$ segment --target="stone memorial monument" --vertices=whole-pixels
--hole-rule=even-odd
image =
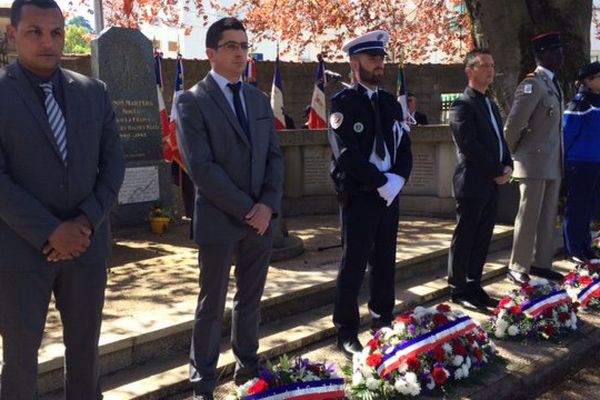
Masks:
[[[139,224],[144,222],[153,203],[160,200],[163,205],[172,208],[171,181],[169,165],[163,161],[161,129],[158,108],[158,99],[151,41],[139,31],[125,28],[111,27],[92,42],[92,76],[106,82],[112,98],[127,163],[124,183],[119,194],[118,205],[112,216],[113,223],[118,226]]]

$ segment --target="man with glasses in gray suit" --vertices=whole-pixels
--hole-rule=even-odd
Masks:
[[[216,370],[219,354],[225,304],[232,261],[235,259],[236,292],[233,301],[231,336],[232,349],[236,358],[235,383],[240,384],[258,375],[258,327],[260,319],[260,300],[264,289],[272,244],[272,219],[276,216],[281,204],[283,175],[283,162],[276,135],[272,111],[267,97],[254,87],[242,83],[241,76],[245,68],[249,45],[244,26],[236,18],[224,18],[209,26],[206,38],[206,50],[212,69],[204,79],[179,97],[177,105],[179,118],[177,128],[183,158],[196,189],[193,236],[200,249],[200,291],[193,330],[190,360],[190,379],[196,399],[212,399],[217,380]]]

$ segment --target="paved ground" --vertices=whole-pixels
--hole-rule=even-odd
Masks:
[[[600,399],[600,353],[590,354],[590,360],[584,367],[579,370],[573,371],[572,376],[565,376],[565,380],[552,387],[546,392],[536,397],[539,400],[585,400]]]

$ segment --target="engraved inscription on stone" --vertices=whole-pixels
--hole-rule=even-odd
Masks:
[[[333,186],[329,173],[329,168],[331,157],[331,149],[327,146],[307,146],[303,148],[304,162],[304,177],[304,195],[310,195],[331,194]]]
[[[406,186],[405,193],[410,194],[436,194],[436,187],[435,150],[435,146],[418,146],[414,145],[412,149],[413,159],[413,167],[410,178]]]
[[[150,166],[148,167],[142,167],[126,168],[124,182],[119,193],[118,201],[119,205],[145,202],[159,200],[159,181],[158,166]]]
[[[92,70],[93,76],[102,80],[107,84],[113,103],[125,154],[127,161],[157,161],[162,159],[162,143],[155,72],[152,54],[152,43],[141,32],[132,29],[111,27],[92,42]]]

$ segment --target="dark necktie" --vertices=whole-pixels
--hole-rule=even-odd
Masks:
[[[228,83],[227,85],[233,93],[233,99],[235,112],[240,125],[247,136],[250,140],[250,135],[248,123],[247,119],[242,106],[240,94],[241,82],[234,83]]]
[[[42,89],[45,95],[45,107],[50,126],[55,138],[58,149],[63,162],[67,165],[67,141],[65,120],[62,112],[53,94],[53,83],[43,83],[39,85]]]
[[[378,95],[376,91],[371,97],[371,102],[374,110],[375,128],[375,152],[378,157],[383,161],[385,157],[385,146],[380,112],[378,100]]]

